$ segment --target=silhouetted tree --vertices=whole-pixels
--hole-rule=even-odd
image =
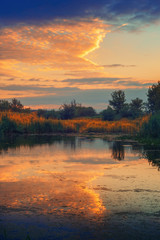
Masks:
[[[148,105],[149,111],[154,112],[156,112],[160,110],[160,82],[159,80],[157,84],[153,84],[148,90],[148,95],[147,93],[148,101]]]
[[[0,100],[0,111],[4,112],[5,111],[9,111],[11,108],[11,104],[6,100]]]
[[[107,109],[102,111],[101,113],[102,117],[102,120],[113,121],[115,117],[115,112],[109,105]]]
[[[143,108],[144,104],[143,105],[143,100],[139,98],[138,98],[131,100],[130,106],[130,110],[133,118],[135,118],[141,116],[142,116],[143,112]]]
[[[79,105],[81,106],[76,106],[75,109],[75,117],[92,117],[96,115],[96,111],[91,107],[86,107]]]
[[[130,110],[130,105],[127,103],[125,103],[120,112],[118,116],[120,118],[118,119],[123,118],[131,118],[132,117],[131,108]]]
[[[116,91],[113,91],[115,92],[111,93],[112,100],[109,100],[109,103],[113,108],[116,112],[116,113],[120,113],[124,106],[125,106],[126,98],[125,100],[125,95],[124,91],[120,90]]]
[[[15,112],[21,112],[23,110],[23,106],[20,101],[15,98],[13,98],[11,104],[11,110]]]
[[[75,101],[76,100],[72,100],[70,104],[66,104],[66,103],[62,105],[61,104],[59,115],[60,113],[60,118],[63,119],[71,119],[79,117],[92,117],[96,115],[96,111],[91,107],[87,107],[83,106]]]
[[[76,107],[78,107],[82,105],[75,102],[77,101],[73,100],[72,100],[70,104],[63,103],[65,104],[61,105],[60,110],[60,115],[61,119],[73,119],[75,116]]]

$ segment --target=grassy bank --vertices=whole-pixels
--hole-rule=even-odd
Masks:
[[[81,133],[79,134],[88,133],[104,133],[102,134],[118,133],[129,134],[134,135],[138,133],[144,123],[148,121],[148,117],[147,116],[133,120],[126,119],[122,119],[118,121],[103,121],[99,119],[79,119],[67,120],[47,119],[40,117],[38,117],[36,113],[22,113],[7,112],[3,113],[0,113],[0,135],[21,134],[39,134],[66,133]]]
[[[147,121],[143,123],[141,129],[140,127],[139,136],[139,140],[143,143],[150,145],[159,145],[160,143],[160,112],[156,112],[158,113],[153,114]]]

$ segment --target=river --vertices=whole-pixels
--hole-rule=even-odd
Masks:
[[[18,137],[2,139],[0,145],[0,240],[93,240],[160,240],[160,149],[141,145],[133,142],[117,141],[110,141],[101,138],[49,136],[29,136],[27,137]]]

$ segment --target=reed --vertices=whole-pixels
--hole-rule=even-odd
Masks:
[[[146,122],[148,122],[149,116],[145,116],[134,120],[123,119],[116,121],[103,121],[100,119],[84,119],[86,118],[80,119],[66,120],[50,119],[46,119],[42,117],[38,117],[36,113],[21,113],[7,112],[2,113],[1,111],[0,116],[0,133],[23,133],[30,134],[53,133],[108,133],[118,133],[137,134],[140,130],[142,126]]]

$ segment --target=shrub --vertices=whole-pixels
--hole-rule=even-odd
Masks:
[[[7,135],[5,134],[9,135],[7,134],[17,133],[18,131],[18,127],[15,121],[14,121],[10,119],[6,116],[3,116],[0,123],[0,131],[1,135]]]
[[[149,121],[144,123],[141,128],[140,131],[139,135],[142,137],[155,138],[160,138],[160,112],[155,114],[150,117]]]
[[[106,110],[102,111],[101,115],[102,113],[102,120],[104,120],[113,121],[115,117],[115,112],[109,105],[108,108]]]

